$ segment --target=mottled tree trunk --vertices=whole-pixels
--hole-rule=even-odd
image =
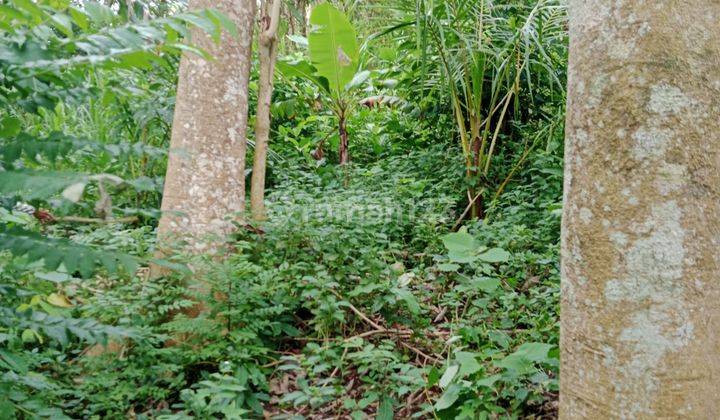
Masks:
[[[255,141],[254,158],[251,185],[251,212],[254,220],[262,220],[266,217],[266,213],[264,201],[268,145],[269,141],[271,125],[271,104],[273,89],[273,81],[275,64],[277,53],[277,33],[280,17],[281,0],[264,0],[262,6],[259,40],[258,44],[260,69],[259,73],[258,98],[255,127]]]
[[[720,372],[720,149],[720,2],[713,0],[570,0],[570,62],[568,87],[565,196],[562,244],[561,382],[560,413],[562,419],[649,418],[720,418],[720,400],[717,396]]]
[[[195,28],[192,33],[192,42],[207,51],[215,58],[211,61],[190,53],[184,54],[181,61],[169,159],[162,204],[163,213],[158,230],[159,239],[164,246],[178,239],[189,240],[195,251],[204,249],[213,242],[204,241],[211,235],[224,235],[233,228],[229,215],[244,211],[245,201],[245,184],[244,180],[248,99],[248,85],[253,24],[255,13],[255,0],[190,0],[190,9],[214,8],[226,14],[237,26],[240,36],[236,39],[225,33],[220,44],[215,44],[208,35]]]

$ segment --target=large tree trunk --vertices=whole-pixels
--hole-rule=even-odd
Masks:
[[[164,246],[179,238],[189,240],[194,250],[201,250],[213,243],[204,241],[210,235],[224,235],[232,229],[232,224],[228,218],[231,214],[244,211],[245,201],[245,184],[244,180],[248,99],[248,82],[251,63],[251,50],[253,23],[255,12],[255,0],[190,0],[190,9],[214,8],[226,14],[237,26],[240,36],[236,39],[225,33],[220,44],[216,44],[202,31],[195,29],[192,33],[192,42],[208,52],[215,58],[210,61],[193,54],[185,53],[181,61],[169,159],[162,204],[163,213],[158,230],[159,239]]]
[[[258,99],[255,128],[255,143],[253,169],[251,183],[251,212],[254,220],[263,220],[266,216],[264,200],[268,145],[271,125],[271,104],[273,89],[273,81],[275,64],[277,53],[277,33],[280,16],[281,0],[264,0],[262,6],[259,40],[258,45],[260,70],[259,74]]]
[[[720,418],[720,399],[716,398],[720,373],[720,253],[720,128],[720,2],[713,0],[570,0],[570,62],[568,88],[565,197],[562,246],[561,375],[560,416],[565,419],[589,418]]]

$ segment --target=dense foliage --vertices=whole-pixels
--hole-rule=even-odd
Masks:
[[[331,70],[314,68],[307,78],[296,77],[299,68],[312,67],[313,47],[295,25],[285,24],[275,88],[268,184],[268,221],[260,225],[241,225],[229,240],[230,255],[179,255],[153,261],[159,203],[171,126],[179,53],[202,54],[188,38],[188,27],[196,26],[218,38],[221,31],[236,33],[225,17],[213,10],[185,13],[181,2],[93,2],[5,0],[0,2],[0,403],[0,414],[22,418],[336,418],[439,418],[554,417],[558,386],[558,252],[562,171],[562,125],[566,44],[563,3],[547,1],[466,1],[335,2],[356,26],[359,44],[345,88],[319,80]],[[338,119],[341,113],[350,139],[351,164],[338,167]],[[167,277],[149,279],[150,261],[174,269]],[[203,292],[185,287],[189,277],[200,277],[211,287]],[[302,1],[288,2],[288,24],[296,21]],[[191,317],[197,301],[206,302],[206,311]],[[480,200],[483,211],[470,211]]]

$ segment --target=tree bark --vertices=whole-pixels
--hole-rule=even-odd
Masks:
[[[260,67],[258,93],[258,99],[255,128],[255,143],[253,169],[251,183],[251,212],[254,220],[263,220],[267,216],[264,203],[267,155],[271,124],[271,113],[270,108],[272,99],[274,70],[277,53],[277,33],[280,16],[281,0],[264,0],[262,4],[261,21],[260,25],[261,31],[258,42]]]
[[[308,6],[307,0],[294,0],[291,7],[294,9],[294,13],[288,7],[288,18],[291,23],[291,34],[296,35],[301,35],[307,37]],[[296,18],[298,22],[298,26],[295,25]],[[294,14],[296,17],[293,17]]]
[[[187,240],[195,251],[202,251],[213,244],[205,239],[212,235],[226,235],[233,226],[228,216],[245,211],[245,166],[248,90],[253,23],[255,15],[255,0],[190,0],[189,9],[214,8],[225,14],[236,24],[239,34],[237,40],[224,32],[221,44],[215,44],[207,34],[197,29],[192,30],[192,42],[212,55],[215,60],[208,60],[190,53],[185,53],[181,61],[169,159],[162,203],[163,214],[157,229],[161,248],[179,239]]]
[[[344,109],[339,115],[339,136],[340,140],[339,147],[339,160],[340,165],[345,165],[349,163],[349,148],[347,128],[346,121],[346,115]]]
[[[594,418],[720,418],[720,399],[716,398],[720,371],[720,260],[717,250],[720,239],[720,58],[720,2],[709,0],[570,0],[570,56],[567,110],[564,213],[562,237],[561,376],[560,417],[565,419]]]

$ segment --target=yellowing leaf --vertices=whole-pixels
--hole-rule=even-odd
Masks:
[[[35,330],[31,329],[24,329],[21,335],[21,338],[24,343],[35,343],[36,341],[41,343],[41,345],[43,341],[42,338]]]
[[[55,306],[67,308],[69,308],[73,307],[73,304],[63,295],[55,293],[51,293],[47,298],[47,301],[51,304]]]

